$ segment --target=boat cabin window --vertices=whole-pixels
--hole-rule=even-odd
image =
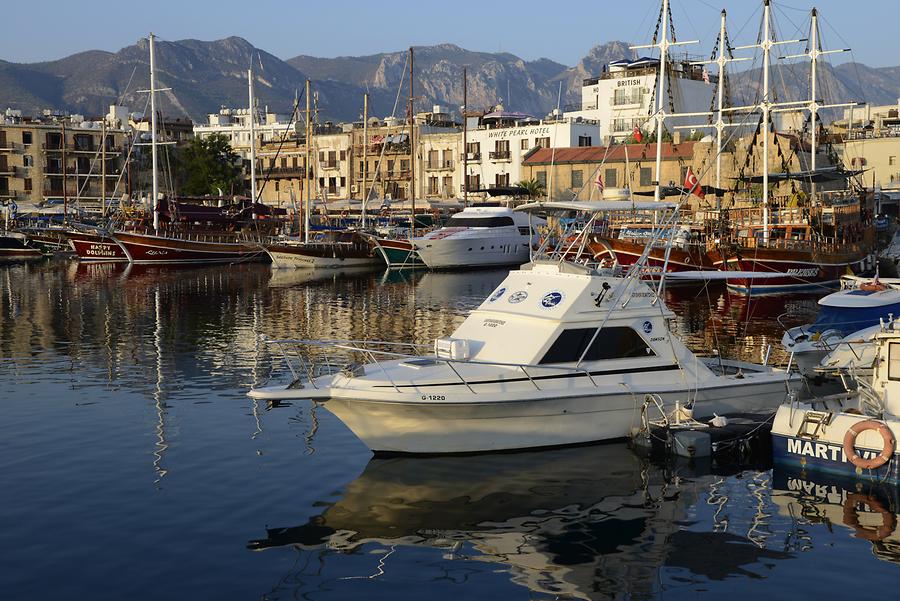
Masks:
[[[900,343],[889,343],[888,350],[888,379],[894,381],[900,381]]]
[[[448,221],[446,227],[494,227],[513,226],[514,224],[512,217],[508,216],[478,217],[473,217],[454,215]]]
[[[627,327],[605,327],[597,336],[585,357],[586,361],[647,357],[655,355],[653,351],[634,329]],[[597,330],[593,328],[567,329],[562,332],[541,360],[539,364],[567,363],[578,361]]]

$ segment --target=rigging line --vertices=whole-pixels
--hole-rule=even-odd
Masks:
[[[372,179],[371,186],[365,196],[366,204],[375,188],[381,174],[381,170],[387,145],[386,136],[381,145],[381,151],[375,167],[375,173]],[[391,114],[391,118],[396,117],[397,108],[399,104],[399,100],[403,90],[405,79],[408,68],[409,55],[406,52],[406,61],[402,70],[400,81],[397,88],[397,92]],[[368,145],[368,139],[364,142]],[[388,128],[387,136],[390,130]]]
[[[648,2],[648,7],[637,27],[631,36],[631,39],[640,39],[640,35],[645,31],[645,24],[652,13],[654,8],[654,2]]]
[[[274,156],[265,173],[262,184],[258,190],[257,198],[261,198],[267,184],[270,180],[272,172],[275,167],[275,162],[280,154],[288,138],[293,126],[299,119],[299,103],[305,93],[305,88],[298,96],[294,104],[293,111],[287,124],[280,138],[278,147]],[[254,198],[251,203],[256,203],[258,199]]]
[[[683,17],[687,20],[697,39],[707,39],[712,31],[718,29],[718,23],[711,24],[709,28],[701,35],[695,24],[690,16],[690,12],[683,6],[679,4],[678,8],[683,15]]]

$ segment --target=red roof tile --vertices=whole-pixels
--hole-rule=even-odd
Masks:
[[[625,149],[627,145],[628,159],[632,161],[647,160],[656,160],[656,144],[620,144],[609,147],[580,147],[551,149],[547,148],[540,148],[523,161],[524,165],[558,164],[575,163],[596,163],[607,162],[625,162]],[[692,159],[694,142],[690,141],[678,144],[664,143],[662,147],[662,160],[673,159]]]

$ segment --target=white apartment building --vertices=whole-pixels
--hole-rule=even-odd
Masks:
[[[249,158],[250,138],[250,109],[238,108],[223,108],[217,113],[208,114],[208,122],[204,125],[194,125],[194,135],[202,139],[215,134],[225,135],[229,139],[231,147],[244,159]],[[298,131],[299,123],[291,122],[289,116],[276,114],[265,110],[263,116],[255,126],[256,137],[259,142],[278,140],[285,136],[292,136]]]
[[[634,61],[622,60],[611,62],[601,75],[583,80],[581,105],[567,106],[566,117],[597,121],[606,138],[605,143],[623,140],[631,135],[636,127],[651,133],[655,128],[655,120],[650,120],[656,109],[657,76],[659,71],[659,60],[655,58],[642,58]],[[670,75],[666,83],[667,91],[662,103],[667,113],[705,112],[710,110],[717,88],[717,77],[704,71],[703,67],[691,64],[694,59],[683,58],[669,63]],[[666,119],[666,126],[669,132],[674,131],[674,126],[698,123],[698,116]]]
[[[552,117],[542,120],[520,113],[507,112],[500,108],[477,118],[470,117],[466,143],[466,182],[470,198],[479,198],[479,194],[473,191],[512,186],[523,179],[522,161],[529,152],[537,148],[554,148],[585,147],[599,144],[601,131],[598,123],[580,116]],[[457,170],[458,178],[462,181],[463,168],[461,160]]]

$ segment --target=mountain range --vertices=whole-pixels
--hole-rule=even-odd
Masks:
[[[289,113],[307,78],[312,78],[321,120],[350,121],[361,117],[364,91],[370,93],[370,116],[404,115],[408,81],[407,51],[352,57],[324,58],[302,55],[284,61],[236,36],[214,41],[189,40],[156,42],[157,86],[172,89],[161,94],[160,107],[167,116],[187,117],[203,122],[206,114],[222,108],[247,106],[246,70],[253,65],[257,100],[274,112]],[[450,43],[414,48],[414,92],[419,111],[438,103],[458,114],[463,98],[462,72],[465,65],[468,71],[468,101],[471,108],[487,108],[502,101],[506,108],[542,116],[560,104],[579,103],[582,79],[599,74],[606,62],[633,56],[626,42],[616,41],[595,45],[575,66],[569,67],[548,59],[528,61],[509,53],[472,52]],[[116,52],[86,51],[53,61],[25,64],[0,61],[0,106],[21,109],[27,114],[38,114],[45,108],[63,109],[89,116],[103,115],[111,103],[123,104],[138,112],[146,112],[147,95],[137,92],[149,87],[147,38]],[[820,88],[836,99],[858,99],[875,104],[895,103],[900,95],[900,67],[874,68],[855,63],[846,63],[834,67],[822,65]],[[782,99],[799,99],[806,94],[808,74],[799,67],[781,66],[773,69],[773,81],[784,90]],[[758,94],[752,70],[731,78],[736,104]]]

